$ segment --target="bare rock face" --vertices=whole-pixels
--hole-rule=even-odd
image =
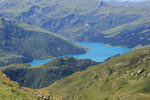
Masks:
[[[139,75],[143,73],[144,71],[144,69],[140,69],[137,71],[137,75]]]
[[[148,73],[147,76],[150,77],[150,73]]]

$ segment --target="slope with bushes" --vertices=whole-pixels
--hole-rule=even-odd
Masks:
[[[15,54],[1,50],[0,51],[0,66],[8,65],[14,63],[21,63],[25,62],[23,63],[27,62],[25,63],[32,61],[32,60],[33,59],[29,58],[19,55]]]
[[[25,58],[31,60],[29,61],[36,59],[49,59],[54,57],[67,55],[72,54],[77,54],[84,53],[86,52],[84,48],[77,46],[71,43],[65,39],[50,32],[44,30],[40,28],[29,25],[22,23],[10,20],[4,18],[0,18],[0,48],[3,52],[7,52],[10,54],[21,56],[22,56]],[[22,59],[22,63],[27,62],[27,59],[26,61]],[[16,62],[17,64],[17,60],[14,60],[14,64]],[[11,62],[9,62],[5,64],[9,64]],[[10,61],[7,59],[6,59],[6,60]],[[4,57],[6,56],[1,56]]]
[[[150,84],[149,86],[150,78],[150,47],[140,49],[123,55],[112,58],[109,60],[96,66],[91,67],[84,71],[80,72],[78,72],[72,75],[58,81],[46,88],[50,91],[55,91],[55,95],[56,94],[65,98],[65,100],[136,100],[149,100],[150,98],[150,90],[149,92]]]
[[[42,90],[36,90],[23,87],[21,87],[18,83],[11,81],[1,72],[0,73],[0,99],[3,100],[62,100],[61,98],[46,91],[41,89]]]
[[[17,82],[22,86],[33,88],[40,88],[48,86],[56,81],[61,79],[78,71],[81,71],[87,69],[89,66],[99,64],[91,60],[87,59],[80,60],[73,58],[59,58],[43,65],[37,66],[32,67],[26,64],[24,65],[19,65],[15,64],[4,67],[3,72],[4,73],[12,80]]]

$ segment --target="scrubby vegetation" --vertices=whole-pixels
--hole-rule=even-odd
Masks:
[[[60,97],[53,95],[50,93],[48,93],[48,92],[41,89],[42,90],[37,90],[21,87],[18,83],[8,80],[10,79],[6,78],[5,73],[4,75],[1,71],[0,74],[0,99],[3,100],[37,100],[35,99],[40,100],[63,100]]]
[[[33,60],[30,58],[29,58],[19,55],[11,53],[1,50],[0,51],[0,66],[8,65],[14,63],[24,63],[22,62],[26,63],[24,62],[29,62]]]
[[[7,100],[36,100],[34,99],[43,100],[150,100],[150,47],[147,47],[127,53],[122,55],[118,55],[108,59],[104,62],[100,64],[97,63],[88,59],[79,60],[79,59],[65,57],[56,59],[46,64],[33,67],[27,64],[11,64],[14,63],[25,63],[37,59],[49,59],[64,55],[85,53],[86,52],[85,48],[74,45],[61,36],[63,36],[72,41],[91,42],[99,42],[105,44],[130,48],[137,48],[150,45],[150,8],[149,6],[150,2],[136,3],[129,4],[128,2],[123,3],[111,2],[104,2],[100,0],[29,0],[0,0],[0,16],[5,18],[0,18],[0,66],[9,65],[0,68],[1,72],[0,73],[0,99]],[[29,87],[35,89],[24,88]]]
[[[31,61],[35,59],[49,59],[54,57],[67,55],[72,54],[76,54],[85,53],[85,52],[84,48],[76,46],[69,42],[65,39],[52,33],[36,27],[22,23],[2,18],[0,18],[0,49],[1,55],[0,53],[1,59],[0,57],[0,62],[2,62],[0,65],[1,66],[7,65],[13,63],[23,63]]]
[[[48,87],[39,90],[44,91],[46,91],[52,93],[61,97],[65,100],[114,100],[118,99],[125,100],[136,100],[134,99],[143,100],[149,100],[150,98],[149,92],[150,72],[150,47],[147,47],[142,49],[137,50],[118,56],[111,58],[108,60],[98,65],[93,64],[98,64],[89,60],[79,60],[72,58],[60,58],[48,63],[41,66],[32,67],[28,64],[24,65],[16,65],[16,64],[1,68],[5,74],[13,80],[18,79],[15,81],[18,81],[21,85],[21,82],[26,84],[25,85],[33,88],[38,87],[47,86],[43,84],[48,84],[52,82],[53,84]],[[93,66],[89,67],[87,70],[86,67],[92,64]],[[79,70],[83,70],[85,71],[77,72]]]
[[[22,86],[33,88],[40,88],[48,86],[56,81],[74,73],[75,72],[84,70],[89,67],[89,66],[99,64],[91,60],[87,59],[83,60],[79,60],[74,58],[59,58],[43,65],[37,66],[32,67],[26,64],[22,65],[24,64],[19,65],[15,64],[5,67],[4,66],[3,73],[4,73],[12,80],[17,82]]]
[[[58,81],[53,84],[50,87],[46,88],[50,91],[56,91],[55,93],[63,97],[67,100],[119,100],[136,100],[134,99],[141,100],[149,100],[150,98],[150,93],[149,89],[150,85],[149,86],[150,78],[150,47],[147,47],[147,48],[136,50],[132,52],[119,56],[112,58],[109,60],[96,66],[91,67],[84,71],[80,72],[78,72],[72,75]]]

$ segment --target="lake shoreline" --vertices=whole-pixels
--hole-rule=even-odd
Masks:
[[[66,57],[73,57],[79,59],[90,59],[97,62],[103,62],[108,59],[114,56],[119,55],[132,51],[132,49],[127,48],[123,48],[110,46],[95,42],[73,42],[74,45],[75,43],[75,45],[83,47],[88,48],[87,52],[82,54],[75,54],[62,56],[56,57],[52,59],[48,59],[44,60],[43,59],[39,60],[33,60],[33,62],[29,62],[28,64],[31,64],[29,65],[34,66],[44,64],[48,62],[57,58]]]

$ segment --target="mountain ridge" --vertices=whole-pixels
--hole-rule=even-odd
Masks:
[[[74,73],[75,72],[84,70],[91,66],[99,64],[99,63],[93,61],[89,59],[77,59],[70,57],[71,58],[67,57],[63,58],[60,58],[53,60],[52,61],[42,65],[32,67],[32,66],[25,64],[17,65],[17,64],[6,66],[2,68],[2,72],[6,74],[6,76],[10,78],[12,80],[17,82],[22,86],[23,86],[36,89],[42,88],[48,86],[56,81],[61,79],[65,77]]]
[[[74,73],[74,74],[58,81],[53,84],[46,89],[49,91],[55,91],[55,94],[61,96],[66,100],[114,100],[118,99],[125,100],[135,100],[135,98],[139,100],[149,100],[150,98],[149,91],[150,71],[149,67],[150,63],[149,61],[150,57],[150,47],[148,47],[141,49],[137,50],[115,57],[112,58],[98,65],[91,67],[88,68],[88,69],[81,72]]]
[[[97,42],[107,44],[114,46],[118,46],[130,48],[134,48],[138,46],[139,45],[145,46],[145,45],[149,44],[149,41],[146,37],[145,41],[141,39],[135,36],[135,38],[131,35],[133,31],[129,31],[131,30],[130,24],[135,23],[140,26],[143,23],[147,23],[147,20],[139,21],[143,19],[149,20],[149,15],[150,15],[149,11],[150,7],[145,7],[138,3],[122,3],[116,2],[114,5],[113,2],[103,1],[98,1],[98,3],[95,1],[91,1],[87,0],[88,2],[83,1],[81,2],[65,0],[61,1],[57,0],[51,1],[44,0],[46,1],[32,1],[28,4],[25,0],[24,3],[17,1],[20,8],[17,12],[16,11],[9,11],[9,8],[1,8],[0,13],[1,16],[12,19],[24,22],[33,25],[40,27],[47,30],[58,34],[59,35],[63,36],[72,41],[93,42]],[[113,32],[121,31],[122,32],[128,34],[128,36],[126,37],[119,37],[121,36],[125,36],[121,33],[119,33],[118,36],[113,35],[114,37],[109,36],[109,39],[107,36],[107,32],[114,34]],[[127,39],[131,39],[128,41],[132,41],[137,38],[139,39],[136,39],[137,43],[133,44],[133,45],[126,41]],[[149,3],[145,2],[142,2],[143,5],[147,5]],[[145,38],[146,36],[149,38],[146,34],[148,33],[142,33]],[[13,5],[11,10],[17,9]],[[125,27],[128,31],[124,30],[123,26],[127,26],[129,27]],[[113,41],[118,41],[118,43],[116,43]],[[16,1],[12,1],[15,3],[16,5]],[[138,31],[138,28],[134,29]],[[147,42],[147,44],[146,44],[142,42]],[[121,44],[119,44],[120,41]],[[15,13],[10,13],[13,12]]]
[[[57,96],[57,100],[114,100],[118,99],[125,100],[135,100],[135,98],[139,100],[149,100],[150,98],[149,92],[150,72],[150,67],[149,69],[150,61],[150,47],[146,47],[141,49],[132,51],[132,52],[117,56],[113,57],[106,61],[100,64],[93,66],[92,66],[85,70],[80,72],[77,72],[60,80],[57,81],[53,84],[49,86],[44,88],[38,89],[38,91],[46,93],[52,93],[51,95]],[[57,61],[56,59],[53,63],[55,65],[62,65],[63,62],[56,63],[54,62]],[[1,68],[1,71],[2,70],[13,67],[11,66]],[[29,64],[28,66],[25,66],[25,68],[30,68]],[[60,59],[68,59],[69,61],[69,58],[62,58]],[[18,68],[21,68],[21,65],[19,65]],[[41,66],[37,66],[38,69]],[[0,76],[1,78],[1,74],[0,72]],[[17,65],[13,65],[16,66],[17,68]],[[22,68],[24,68],[23,65]],[[48,65],[50,64],[45,64]],[[35,69],[37,68],[32,68]],[[29,90],[32,91],[34,90]]]
[[[0,21],[1,22],[0,33],[1,33],[0,38],[1,43],[0,44],[0,49],[5,52],[8,52],[13,54],[22,56],[29,60],[28,61],[30,61],[37,59],[50,59],[58,56],[62,56],[72,54],[76,54],[85,53],[86,51],[83,47],[77,46],[71,43],[67,40],[59,36],[52,33],[36,27],[18,22],[1,18]],[[21,63],[28,62],[26,61],[24,61]]]

